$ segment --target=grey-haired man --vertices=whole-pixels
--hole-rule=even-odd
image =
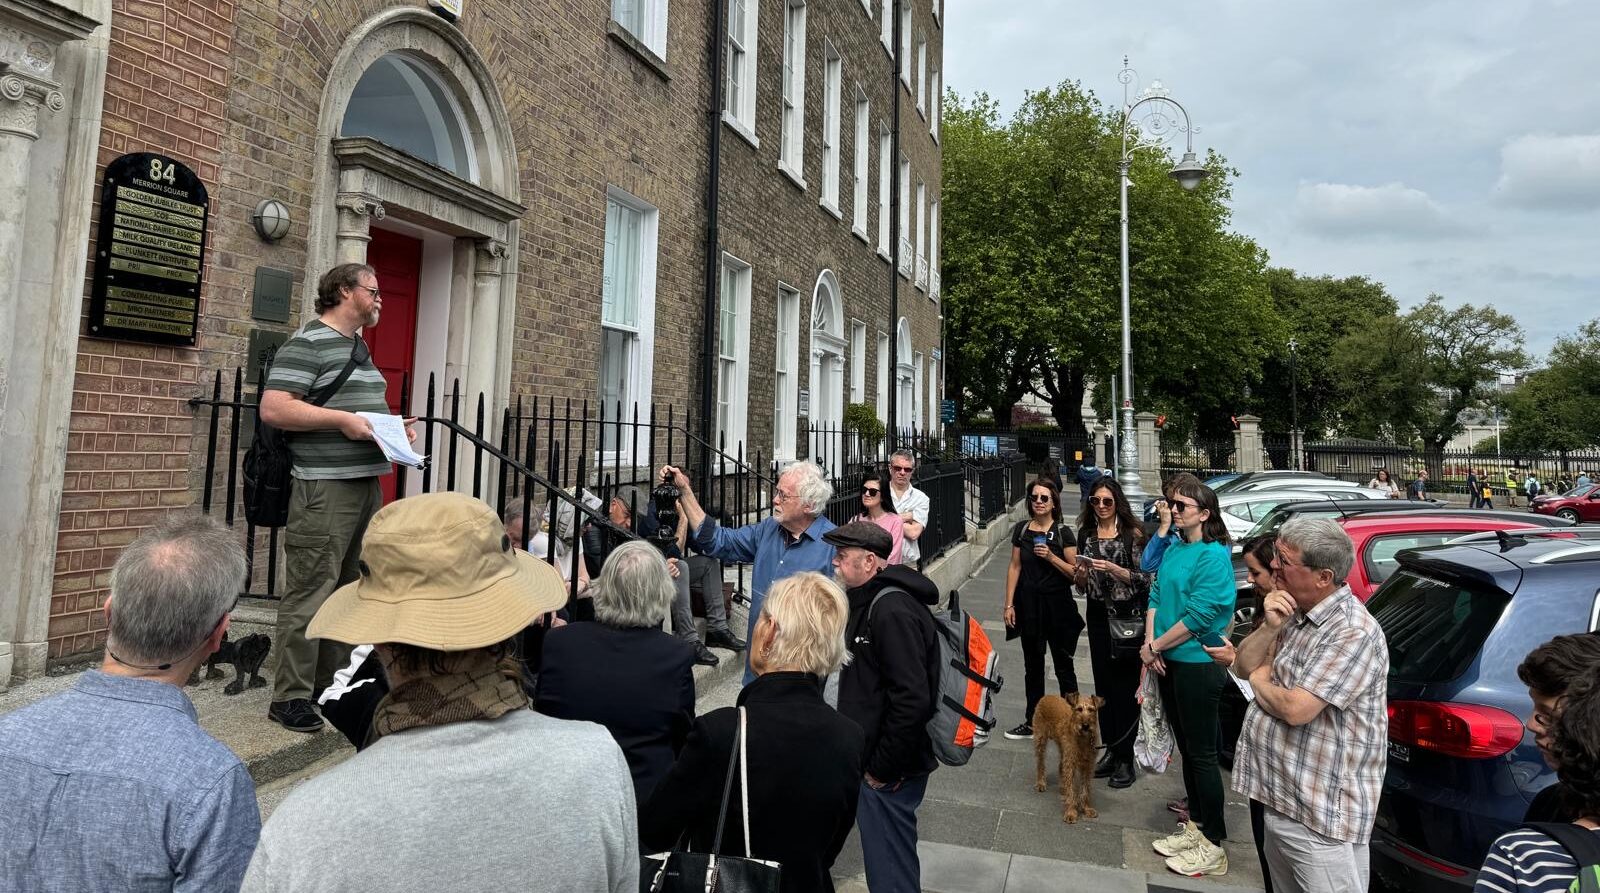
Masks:
[[[104,606],[108,627],[106,654],[100,668],[86,671],[72,688],[0,719],[0,890],[124,890],[237,891],[260,835],[260,822],[253,781],[240,759],[198,726],[195,708],[181,689],[189,677],[221,644],[246,573],[245,554],[230,532],[204,517],[185,517],[151,529],[125,548],[112,571],[111,596]]]

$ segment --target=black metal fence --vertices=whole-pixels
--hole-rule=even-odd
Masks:
[[[524,531],[549,530],[547,559],[555,562],[559,542],[569,566],[562,569],[576,595],[584,527],[602,529],[618,539],[636,536],[607,517],[613,494],[637,509],[657,480],[660,467],[673,464],[687,472],[702,508],[729,524],[743,525],[769,517],[781,465],[759,451],[746,455],[743,445],[707,444],[692,432],[690,420],[670,407],[641,412],[571,400],[520,398],[500,414],[497,438],[484,396],[465,402],[457,382],[443,395],[430,375],[418,421],[418,451],[431,460],[419,471],[397,465],[393,488],[395,496],[455,490],[503,508],[521,497]],[[930,496],[930,516],[919,542],[923,562],[931,561],[965,538],[968,522],[980,526],[1018,500],[1025,468],[1021,457],[963,456],[952,441],[933,434],[900,432],[894,442],[919,458],[914,483]],[[279,597],[280,530],[256,528],[244,518],[240,464],[255,427],[259,393],[246,393],[241,370],[235,369],[227,395],[221,370],[215,373],[210,396],[190,398],[189,405],[204,414],[207,436],[200,505],[206,513],[220,512],[228,527],[242,527],[248,561],[247,594],[268,599]],[[888,444],[850,431],[811,431],[808,439],[834,491],[825,513],[837,524],[859,515],[862,480],[869,471],[887,471]],[[410,381],[403,381],[401,414],[411,416]],[[743,593],[745,566],[739,566],[737,588]]]
[[[1532,472],[1545,492],[1565,492],[1582,472],[1588,471],[1592,479],[1600,468],[1600,449],[1546,452],[1506,451],[1492,455],[1470,450],[1423,451],[1414,447],[1360,440],[1339,440],[1308,443],[1304,447],[1306,468],[1351,482],[1368,483],[1379,469],[1387,469],[1392,478],[1403,485],[1425,470],[1429,473],[1428,492],[1467,497],[1466,477],[1470,471],[1492,488],[1497,499],[1514,489],[1520,502],[1527,477]]]
[[[1184,443],[1172,438],[1162,438],[1160,442],[1160,470],[1163,479],[1179,472],[1188,472],[1203,480],[1213,476],[1234,472],[1237,468],[1237,449],[1234,437],[1221,438],[1192,438]]]

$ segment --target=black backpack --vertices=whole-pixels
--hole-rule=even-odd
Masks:
[[[281,527],[287,523],[292,485],[292,457],[289,449],[287,433],[263,421],[258,411],[268,375],[268,367],[263,367],[258,390],[256,424],[252,443],[245,455],[243,464],[245,517],[248,523],[257,527]],[[323,406],[347,381],[357,364],[357,349],[361,339],[357,336],[358,345],[352,348],[351,356],[333,382],[309,396],[308,402],[314,406]]]
[[[1524,824],[1522,827],[1543,832],[1567,850],[1577,864],[1578,868],[1576,877],[1569,888],[1569,893],[1600,893],[1600,834],[1577,824],[1536,822]]]

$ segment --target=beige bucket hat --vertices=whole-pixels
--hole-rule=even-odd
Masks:
[[[460,651],[489,646],[511,637],[541,614],[557,610],[566,603],[566,586],[555,568],[524,551],[514,549],[496,513],[485,503],[459,493],[435,493],[403,498],[390,503],[372,517],[362,543],[362,577],[332,592],[308,626],[308,636],[353,644],[402,643],[443,651]]]

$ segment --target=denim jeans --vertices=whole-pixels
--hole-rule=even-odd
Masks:
[[[891,789],[875,790],[862,781],[858,802],[857,821],[863,853],[868,889],[875,893],[921,893],[920,864],[917,848],[917,811],[926,792],[928,775],[906,779]]]
[[[728,624],[722,589],[722,566],[719,560],[708,556],[697,555],[678,560],[679,573],[675,580],[676,591],[671,612],[671,630],[673,635],[696,645],[700,641],[692,611],[691,588],[701,589],[704,599],[707,631],[728,630]]]

